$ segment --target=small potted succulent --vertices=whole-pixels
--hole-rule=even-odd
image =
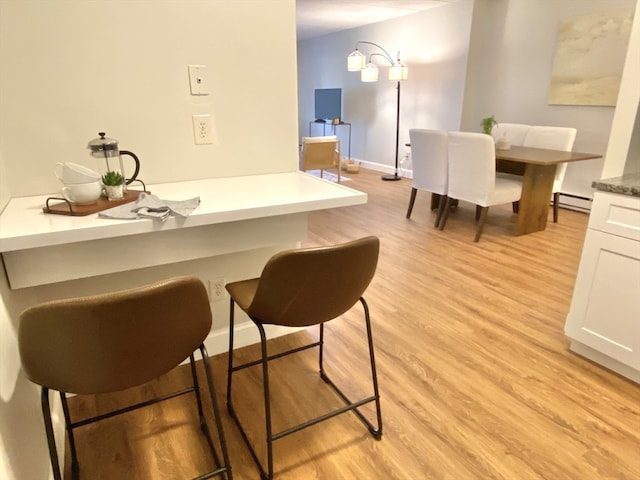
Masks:
[[[108,200],[113,201],[122,199],[124,196],[124,190],[125,180],[123,176],[118,172],[114,171],[109,171],[103,175],[101,179],[105,189]]]
[[[495,119],[493,114],[489,117],[483,118],[480,123],[483,133],[488,134],[486,135],[491,135],[494,126],[498,125],[498,123]]]

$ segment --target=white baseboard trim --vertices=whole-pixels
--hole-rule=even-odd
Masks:
[[[592,199],[588,199],[583,197],[571,196],[568,194],[564,194],[560,193],[560,207],[563,208],[583,212],[590,212],[592,205]]]
[[[392,166],[366,161],[354,158],[350,159],[361,166],[359,167],[366,169],[388,174],[394,174],[394,167]],[[399,174],[401,173],[399,170]]]
[[[561,192],[560,199],[560,207],[571,210],[587,213],[591,211],[592,199],[573,195],[568,193],[563,195]],[[361,168],[376,171],[383,173],[394,173],[394,167],[352,158],[355,162],[360,164]],[[409,179],[413,179],[412,170],[404,169],[399,167],[398,172],[399,176]]]

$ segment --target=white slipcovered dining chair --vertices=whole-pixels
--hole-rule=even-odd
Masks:
[[[524,140],[523,146],[528,147],[545,148],[566,151],[571,151],[574,143],[577,132],[576,128],[549,126],[532,126],[529,130]],[[557,166],[552,192],[553,194],[553,222],[556,223],[558,219],[559,201],[559,197],[566,172],[568,163],[562,163]]]
[[[448,216],[451,199],[453,198],[472,203],[476,205],[476,219],[478,223],[475,236],[474,242],[478,241],[482,232],[488,211],[490,206],[514,202],[520,199],[522,188],[522,182],[517,176],[496,176],[496,169],[495,148],[493,138],[489,135],[481,133],[461,132],[449,132],[448,137],[448,197],[440,227],[444,229]]]
[[[411,148],[412,170],[412,189],[406,218],[410,218],[418,189],[440,195],[438,210],[434,226],[438,228],[446,201],[448,183],[447,140],[447,132],[438,130],[418,129],[409,129]]]
[[[510,145],[517,146],[521,146],[524,144],[524,140],[531,126],[526,124],[510,123],[499,123],[492,129],[492,136],[496,142],[501,139],[506,139]]]
[[[340,161],[341,157],[340,150],[340,142],[336,135],[330,136],[308,137],[302,137],[301,167],[302,171],[319,169],[321,179],[325,169],[331,169],[335,168],[337,171],[337,182],[340,183]]]

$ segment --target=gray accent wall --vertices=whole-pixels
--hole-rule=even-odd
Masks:
[[[357,41],[371,41],[383,47],[394,59],[400,49],[402,59],[409,67],[409,79],[401,83],[400,134],[400,158],[408,151],[404,145],[409,142],[408,130],[414,127],[454,130],[460,129],[473,5],[473,0],[462,0],[407,16],[304,41],[298,42],[298,73],[299,135],[309,135],[309,121],[314,120],[314,91],[318,88],[343,88],[343,120],[352,123],[351,156],[370,168],[392,173],[394,163],[397,96],[396,83],[387,79],[389,63],[377,55],[373,61],[380,67],[380,77],[377,83],[362,83],[358,72],[347,72],[347,57],[354,49]],[[336,132],[341,139],[342,153],[346,156],[347,137],[345,128],[339,127]],[[363,54],[380,53],[378,49],[365,45],[359,48]],[[322,129],[315,126],[311,134],[322,134]]]

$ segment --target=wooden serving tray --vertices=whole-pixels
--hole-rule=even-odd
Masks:
[[[88,205],[81,205],[73,204],[65,199],[60,197],[50,197],[46,199],[46,204],[43,208],[43,213],[76,216],[85,216],[128,203],[135,201],[143,190],[127,190],[123,199],[119,200],[111,201],[104,197],[100,197],[95,203]],[[60,203],[51,204],[52,201],[60,201]],[[144,190],[145,193],[151,193],[145,190]]]

